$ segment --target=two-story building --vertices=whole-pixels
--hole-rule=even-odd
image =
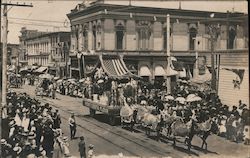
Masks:
[[[70,67],[71,77],[80,78],[90,75],[93,69],[98,66],[102,67],[105,73],[113,77],[125,76],[131,72],[135,74],[151,81],[164,79],[168,76],[172,76],[171,71],[167,71],[168,59],[167,51],[169,48],[172,59],[177,60],[177,64],[170,65],[178,65],[179,73],[182,73],[182,77],[197,78],[205,73],[206,66],[211,66],[211,35],[208,31],[212,25],[215,25],[218,33],[214,45],[215,61],[217,70],[218,92],[225,104],[237,104],[240,97],[244,102],[249,102],[248,83],[248,22],[247,15],[242,13],[226,13],[176,9],[156,8],[150,7],[130,6],[107,4],[100,0],[89,5],[80,4],[67,15],[71,23],[71,40]],[[226,96],[223,92],[233,81],[229,83],[222,83],[227,79],[236,73],[226,72],[230,67],[239,70],[244,69],[244,76],[240,75],[239,80],[242,85],[240,90],[234,89],[234,85],[227,93],[231,93]],[[242,95],[233,99],[227,98],[236,91]],[[174,83],[177,77],[171,77]],[[167,14],[170,17],[168,22]],[[167,28],[169,22],[170,28]]]
[[[51,33],[47,33],[36,36],[30,37],[25,39],[25,45],[28,65],[38,65],[43,67],[39,69],[36,71],[47,71],[51,74],[55,76],[62,77],[66,75],[67,69],[68,54],[70,41],[70,33],[68,32],[49,32]]]

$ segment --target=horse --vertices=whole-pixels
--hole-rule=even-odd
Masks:
[[[160,123],[162,122],[162,118],[160,114],[155,115],[154,113],[154,109],[153,109],[149,106],[150,107],[138,106],[136,109],[136,113],[137,111],[135,118],[136,116],[136,122],[137,124],[141,124],[146,130],[146,135],[150,135],[150,131],[156,131],[157,135],[157,140],[159,140],[160,136],[160,132],[161,128]]]
[[[172,123],[170,128],[171,132],[171,137],[173,137],[173,146],[176,147],[176,137],[185,137],[185,141],[184,143],[188,145],[188,149],[190,152],[191,147],[191,143],[194,135],[195,133],[194,128],[195,124],[193,119],[190,119],[190,121],[186,123],[185,124],[182,120],[178,119],[176,120]]]
[[[135,123],[137,112],[136,110],[127,105],[126,105],[122,107],[120,111],[121,121],[122,127],[125,127],[125,125],[129,125],[130,127],[130,131],[133,131],[133,128]]]
[[[210,118],[204,122],[200,123],[196,123],[195,129],[195,133],[200,139],[201,137],[202,143],[201,148],[203,149],[204,144],[205,146],[205,151],[207,151],[207,143],[206,141],[209,135],[218,133],[219,129],[217,124]]]

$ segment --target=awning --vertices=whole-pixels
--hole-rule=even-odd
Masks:
[[[43,66],[41,67],[40,67],[36,70],[33,72],[41,73],[45,72],[48,68],[49,67],[45,67]]]
[[[129,77],[136,76],[132,74],[127,68],[124,62],[119,56],[113,57],[103,58],[103,56],[100,56],[101,65],[105,73],[107,73],[108,76],[115,78],[120,78]]]
[[[163,67],[161,66],[156,66],[155,69],[155,76],[166,76],[167,75]]]
[[[140,66],[139,76],[152,76],[152,75],[148,67],[149,66],[142,66],[141,68]]]

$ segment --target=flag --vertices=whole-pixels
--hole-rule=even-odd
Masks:
[[[244,75],[245,70],[243,69],[235,69],[223,68],[226,70],[234,72],[237,76],[238,74],[238,76],[240,80],[240,85],[242,83]]]

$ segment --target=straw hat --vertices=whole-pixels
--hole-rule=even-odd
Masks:
[[[8,142],[4,139],[1,139],[1,144],[3,145],[7,143]]]
[[[92,145],[91,143],[89,146],[90,149],[93,149],[94,147],[93,143]]]
[[[36,134],[34,132],[30,132],[28,135],[28,139],[35,139],[36,138]]]
[[[18,146],[17,146],[13,148],[13,151],[17,153],[18,154],[22,152],[22,148]]]
[[[16,122],[13,120],[9,122],[9,126],[12,127],[14,127]]]

